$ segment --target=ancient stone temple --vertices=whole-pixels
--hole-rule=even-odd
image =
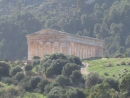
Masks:
[[[83,58],[98,57],[102,57],[103,55],[103,41],[95,38],[92,38],[84,36],[79,36],[71,34],[68,33],[55,30],[47,29],[45,29],[28,35],[25,37],[27,37],[28,49],[28,60],[31,60],[34,56],[38,56],[42,58],[44,58],[45,55],[56,53],[63,53],[67,55],[74,55],[80,57],[81,59]]]

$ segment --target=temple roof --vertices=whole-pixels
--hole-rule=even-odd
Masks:
[[[81,38],[82,39],[86,38],[89,39],[103,42],[103,40],[95,38],[85,36],[81,36],[68,33],[56,30],[52,29],[43,29],[45,30],[41,30],[31,34],[29,34],[25,37],[36,36],[40,36],[44,35],[42,36],[47,35],[62,35],[60,34],[64,35],[67,35]]]
[[[51,35],[60,34],[68,34],[68,33],[55,30],[49,29],[45,29],[43,30],[37,31],[37,32],[30,34],[26,35],[28,36],[41,35],[50,35],[53,34]]]

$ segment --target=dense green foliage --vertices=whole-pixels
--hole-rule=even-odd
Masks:
[[[0,66],[4,71],[8,73],[9,74],[5,74],[1,72],[0,77],[0,95],[4,98],[10,98],[8,97],[15,98],[44,98],[96,98],[129,98],[130,96],[130,73],[128,72],[123,75],[120,79],[120,81],[113,77],[103,77],[95,72],[96,73],[90,72],[87,76],[82,74],[81,73],[80,68],[82,67],[82,63],[80,59],[78,57],[72,56],[65,56],[64,54],[58,53],[60,54],[54,54],[45,56],[45,58],[41,60],[39,59],[34,59],[31,61],[27,63],[21,61],[9,62],[8,60],[8,63],[3,61],[0,62]],[[102,67],[97,64],[103,65],[109,62],[104,62],[101,60],[110,59],[108,58],[103,58],[99,60],[104,63],[96,63],[94,62],[98,60],[89,60],[88,61],[91,65],[93,61],[94,66]],[[129,68],[129,63],[125,61],[123,62],[117,60],[122,58],[116,58],[115,63],[114,61],[115,64],[121,62],[121,64],[117,66],[128,66]],[[113,64],[109,64],[108,63],[107,68],[111,68],[115,66],[112,61],[111,63]],[[93,67],[93,65],[89,66],[88,68]],[[49,68],[52,69],[48,72],[47,72]],[[101,71],[102,70],[96,69],[97,71]],[[34,61],[40,63],[33,63]],[[126,58],[127,61],[130,58]]]
[[[129,10],[130,12],[130,1],[128,0],[95,0],[95,3],[90,0],[77,0],[43,0],[32,0],[34,1],[26,0],[10,0],[12,1],[5,0],[1,0],[0,5],[1,10],[0,11],[1,15],[0,16],[0,59],[2,59],[7,58],[11,60],[22,59],[26,59],[27,55],[27,52],[26,35],[42,29],[49,28],[64,31],[72,34],[79,35],[88,36],[103,39],[105,44],[104,49],[104,56],[115,56],[121,54],[125,54],[125,56],[130,56],[130,47],[129,49],[130,41],[130,37],[129,33],[130,29],[129,24],[130,18]]]
[[[0,61],[0,76],[8,76],[9,74],[9,69],[10,67],[8,63],[3,61]]]

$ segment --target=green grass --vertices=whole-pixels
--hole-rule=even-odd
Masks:
[[[88,62],[89,66],[88,68],[87,66],[87,71],[91,72],[95,72],[102,76],[106,78],[114,78],[120,80],[122,79],[123,75],[130,73],[130,65],[123,65],[117,66],[117,64],[121,64],[121,62],[126,62],[124,63],[130,62],[130,58],[101,58],[103,59],[93,60],[89,60],[84,62]],[[108,64],[112,64],[112,67],[108,67]],[[105,73],[107,74],[109,75],[105,75]]]

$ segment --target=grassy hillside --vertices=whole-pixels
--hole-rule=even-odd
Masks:
[[[129,73],[130,71],[130,58],[101,58],[103,59],[93,60],[85,61],[88,62],[89,66],[87,69],[89,72],[95,72],[104,77],[109,78],[114,78],[120,80],[121,80],[124,75]]]

